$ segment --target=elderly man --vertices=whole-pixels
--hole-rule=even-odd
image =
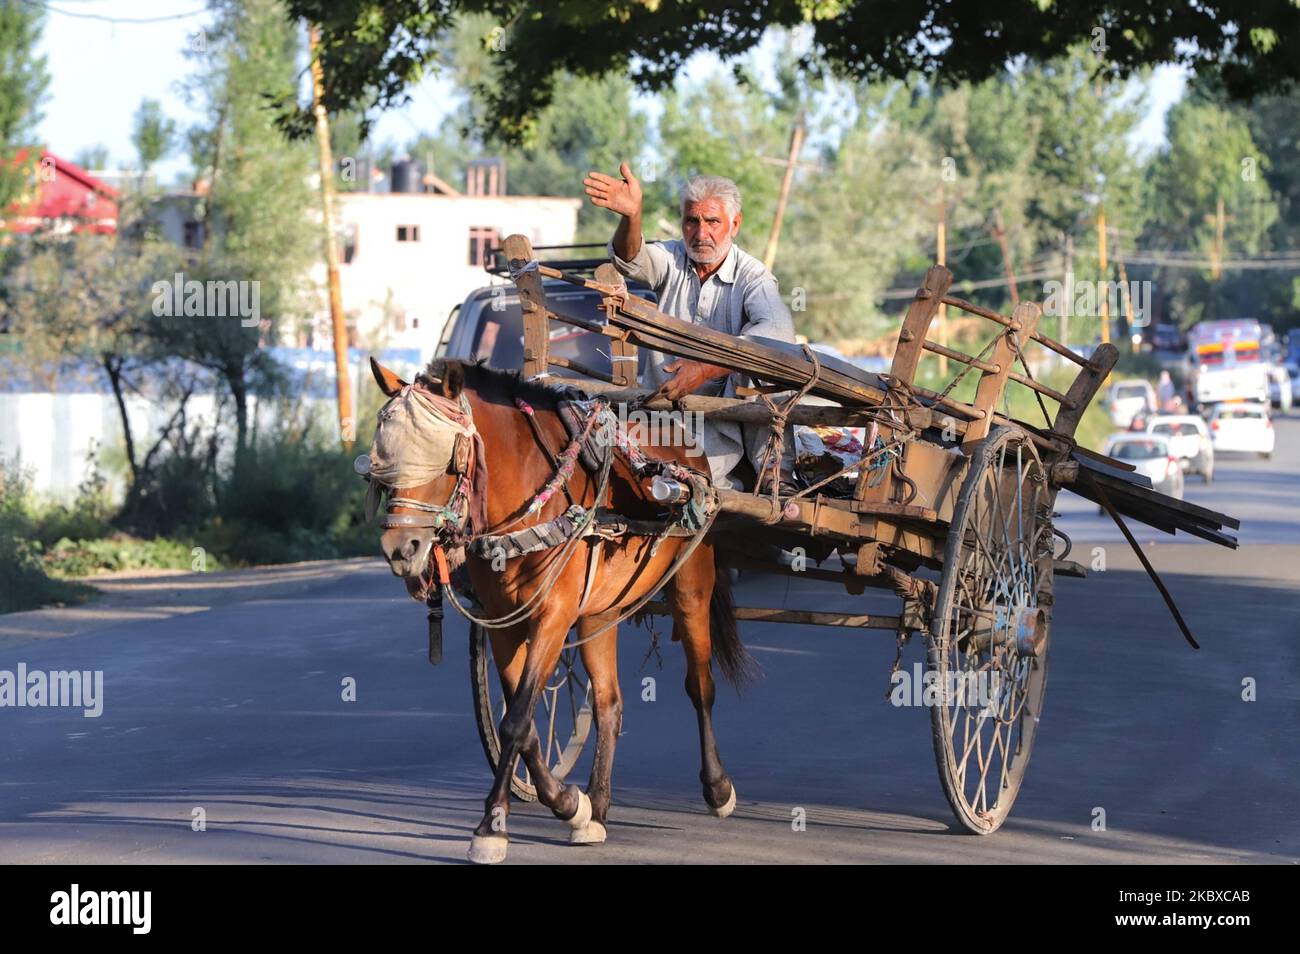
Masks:
[[[619,178],[592,171],[583,182],[593,203],[622,216],[609,248],[613,264],[625,275],[649,285],[657,294],[659,309],[675,317],[734,335],[751,335],[794,342],[793,319],[780,295],[774,276],[762,263],[733,244],[742,222],[741,197],[734,181],[718,176],[696,176],[687,182],[681,193],[682,240],[646,243],[642,233],[642,189],[628,165],[621,164]],[[647,369],[646,381],[671,401],[695,393],[732,397],[744,377],[723,367],[685,359],[666,360],[658,354]],[[744,456],[759,470],[769,429],[727,422],[706,423],[702,440],[715,483],[729,485],[728,476]],[[787,431],[781,470],[783,486],[791,480],[794,441]]]

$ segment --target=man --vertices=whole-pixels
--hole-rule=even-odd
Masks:
[[[681,193],[682,240],[647,243],[642,234],[642,189],[628,165],[621,164],[619,178],[591,171],[583,183],[593,203],[622,216],[608,250],[615,265],[624,276],[644,282],[657,293],[659,309],[674,317],[734,335],[759,336],[793,343],[794,321],[780,295],[774,276],[762,263],[733,244],[742,222],[741,197],[734,181],[718,176],[695,176],[687,182]],[[721,366],[655,355],[644,379],[662,396],[675,401],[689,393],[734,397],[736,384],[745,378]],[[729,486],[728,476],[744,456],[759,471],[769,428],[728,422],[706,422],[702,440],[715,484]],[[794,451],[793,435],[787,430],[781,469],[782,484],[790,491]]]

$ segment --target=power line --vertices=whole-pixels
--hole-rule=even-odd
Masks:
[[[101,14],[67,10],[51,6],[38,0],[21,0],[25,5],[44,11],[74,18],[91,20],[116,24],[147,24],[191,18],[208,12],[207,8],[202,8],[182,14],[174,14],[143,18],[113,17]]]

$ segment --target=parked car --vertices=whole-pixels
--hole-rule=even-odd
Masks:
[[[1147,381],[1139,378],[1117,382],[1109,392],[1107,405],[1112,421],[1117,427],[1126,428],[1131,425],[1135,417],[1153,412],[1157,407],[1157,399],[1153,386]]]
[[[1205,421],[1197,415],[1155,415],[1147,419],[1147,433],[1167,438],[1170,451],[1179,461],[1184,473],[1199,474],[1207,485],[1212,482],[1214,469],[1214,448]]]
[[[1271,459],[1275,445],[1275,435],[1268,404],[1264,402],[1222,403],[1213,407],[1209,417],[1209,427],[1215,452],[1235,452],[1256,453],[1266,459]]]
[[[1171,449],[1169,437],[1150,433],[1127,433],[1112,434],[1104,454],[1133,465],[1137,473],[1149,478],[1155,490],[1181,500],[1184,493],[1184,480],[1182,467]]]
[[[1284,365],[1291,383],[1292,399],[1292,405],[1300,404],[1300,363],[1288,361]]]
[[[1270,403],[1284,414],[1290,412],[1294,398],[1294,380],[1286,366],[1282,364],[1272,364],[1269,369],[1269,381],[1268,386]]]

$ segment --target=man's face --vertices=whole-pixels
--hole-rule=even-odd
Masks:
[[[713,264],[721,260],[729,253],[733,240],[741,225],[742,213],[737,213],[734,219],[729,219],[722,201],[714,196],[697,202],[689,202],[685,205],[682,222],[682,230],[688,256],[695,262],[701,264]]]

